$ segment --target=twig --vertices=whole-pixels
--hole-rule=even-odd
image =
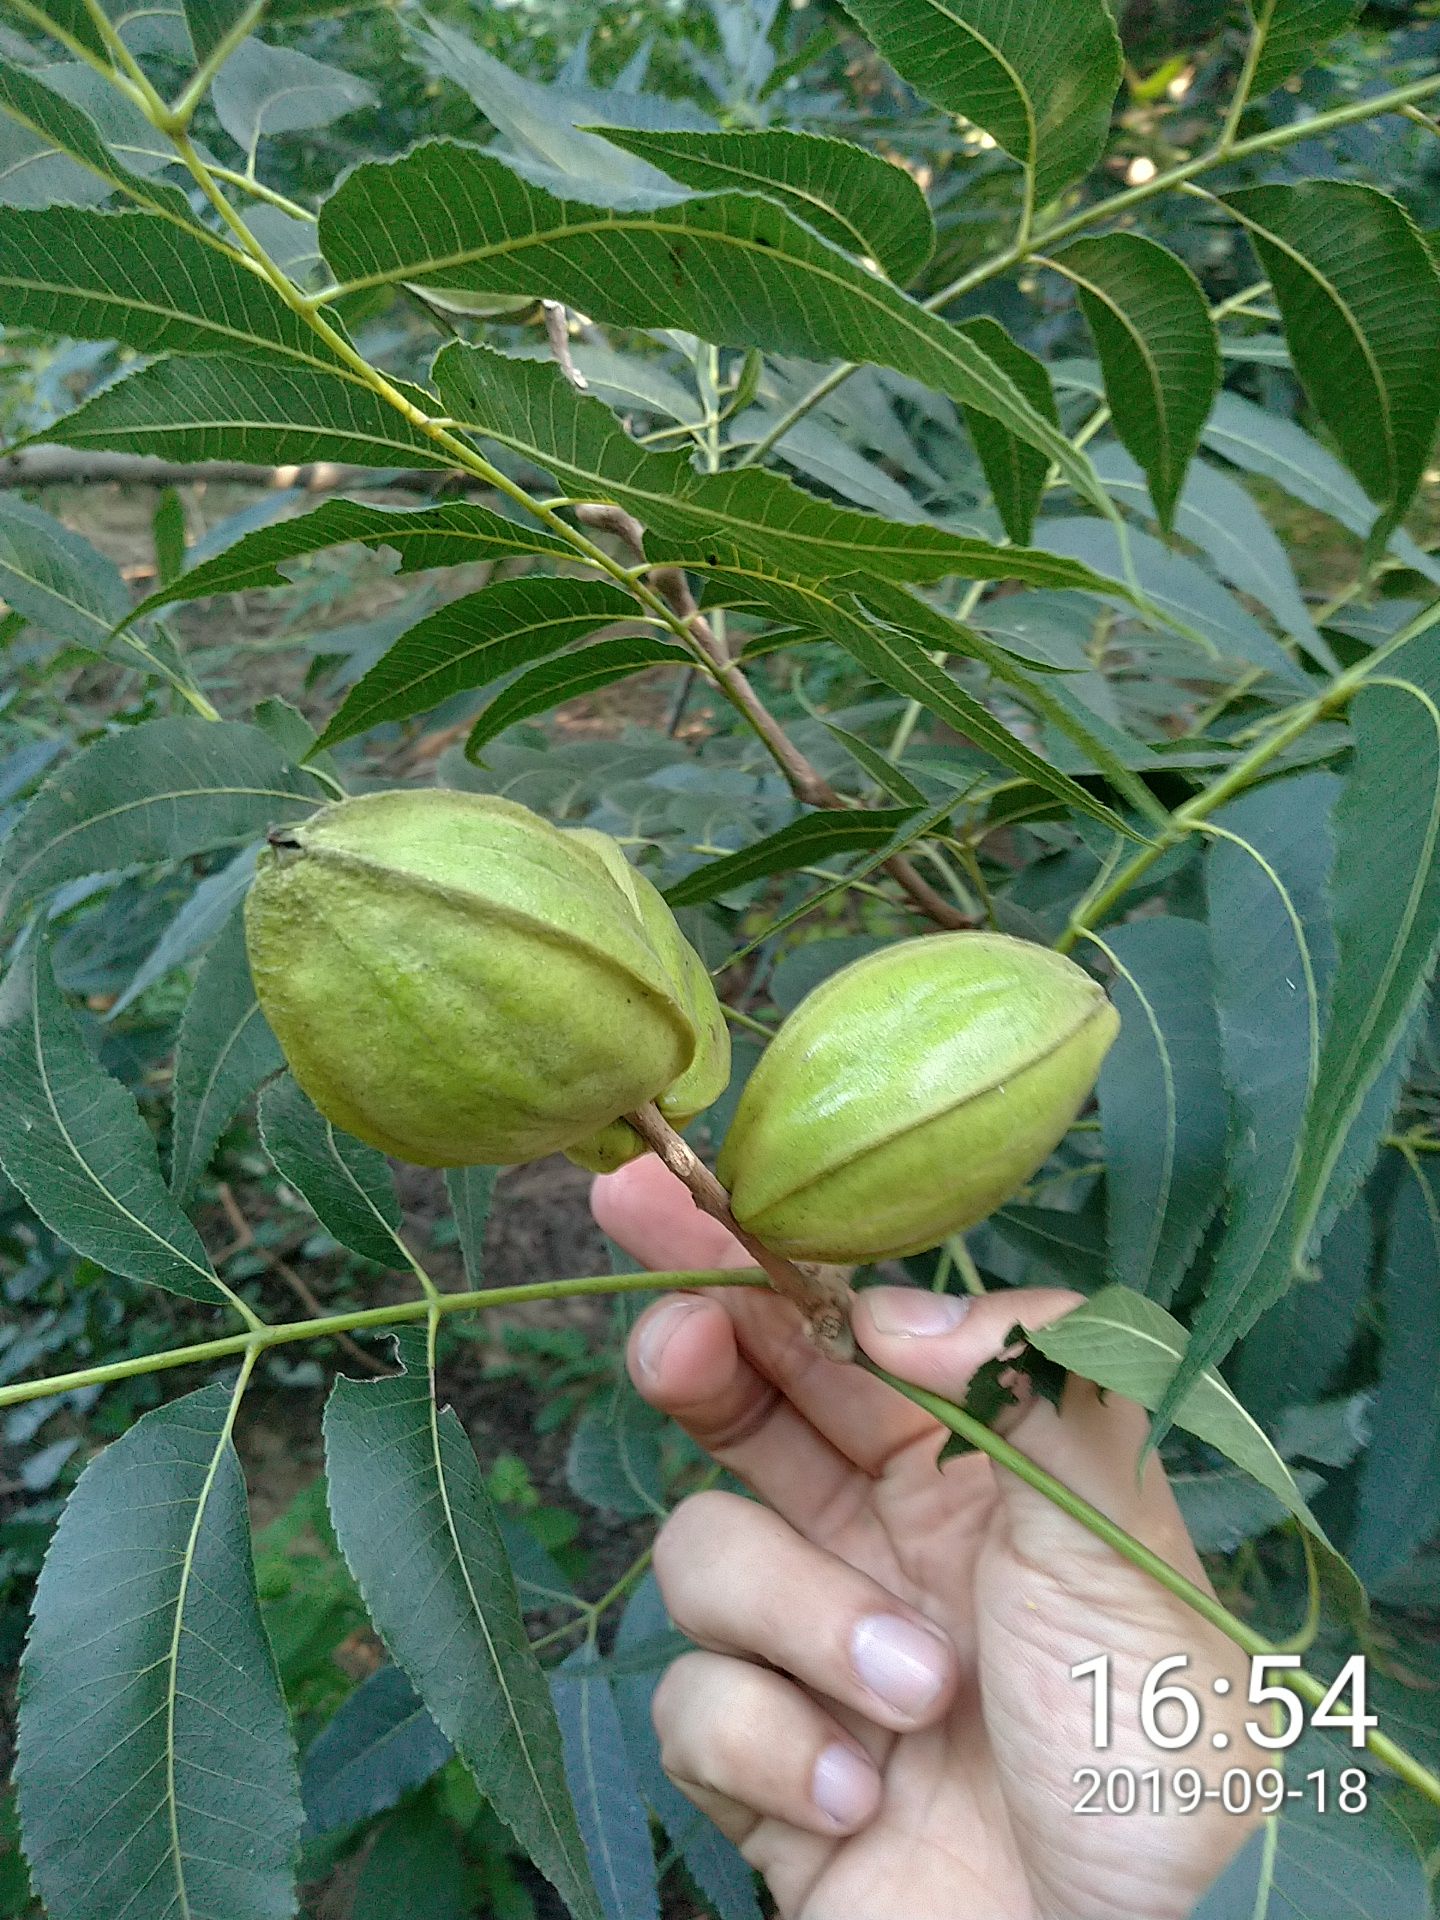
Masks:
[[[785,732],[738,665],[732,661],[697,604],[683,569],[664,565],[651,570],[653,588],[689,630],[723,691],[752,727],[781,770],[795,795],[804,803],[818,808],[846,810],[846,803]],[[882,863],[915,905],[939,926],[952,930],[972,927],[973,919],[952,904],[922,877],[908,856],[898,853]],[[635,517],[619,507],[599,503],[578,506],[576,513],[582,524],[610,533],[622,543],[639,564],[645,561],[644,529]]]
[[[697,671],[692,667],[687,667],[682,674],[680,683],[666,717],[665,732],[667,737],[672,738],[677,736],[696,683]]]
[[[325,492],[350,486],[431,493],[447,490],[486,490],[488,484],[460,471],[448,476],[435,470],[407,470],[378,476],[376,469],[326,462],[275,467],[241,462],[216,461],[192,463],[173,462],[150,456],[119,453],[81,452],[61,447],[41,446],[0,455],[0,488],[69,484],[84,485],[120,482],[160,487],[201,482],[241,484],[276,490],[299,488],[309,492]]]
[[[625,1117],[664,1165],[684,1183],[699,1209],[722,1224],[747,1249],[770,1279],[774,1288],[800,1310],[817,1345],[832,1359],[850,1362],[856,1354],[849,1320],[853,1297],[844,1270],[810,1262],[792,1262],[778,1255],[738,1224],[730,1208],[728,1195],[717,1178],[667,1122],[652,1102]]]

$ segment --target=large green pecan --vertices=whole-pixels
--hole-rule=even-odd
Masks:
[[[455,791],[386,791],[346,800],[274,835],[246,904],[247,939],[257,995],[298,1082],[334,1124],[396,1157],[427,1165],[514,1164],[582,1144],[634,1109],[663,1095],[693,1066],[702,1032],[669,953],[660,952],[631,895],[579,837],[504,799]]]
[[[786,1020],[746,1085],[717,1167],[740,1225],[787,1257],[841,1263],[871,1261],[917,1252],[972,1224],[997,1207],[1030,1177],[1059,1141],[1089,1094],[1119,1020],[1101,987],[1072,962],[1045,948],[996,934],[962,931],[902,942],[859,960],[819,985]]]

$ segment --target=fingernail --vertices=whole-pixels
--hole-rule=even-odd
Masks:
[[[881,1286],[866,1290],[862,1296],[877,1332],[888,1335],[929,1337],[953,1332],[968,1312],[971,1303],[968,1297],[937,1293],[917,1288]]]
[[[838,1828],[850,1831],[873,1812],[878,1799],[878,1778],[871,1764],[845,1745],[834,1743],[824,1749],[817,1760],[812,1777],[812,1798],[819,1811]]]
[[[678,1299],[653,1310],[645,1320],[638,1333],[635,1352],[639,1369],[650,1380],[657,1380],[664,1350],[683,1320],[691,1315],[703,1303],[693,1299]]]
[[[948,1677],[949,1661],[945,1644],[938,1634],[897,1616],[878,1615],[861,1618],[852,1635],[852,1659],[855,1670],[865,1685],[896,1712],[912,1719],[922,1714],[934,1701]]]

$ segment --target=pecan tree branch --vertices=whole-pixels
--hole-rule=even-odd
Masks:
[[[696,602],[683,569],[664,565],[651,571],[652,586],[688,628],[723,692],[750,724],[800,800],[817,808],[845,810],[846,803],[785,731],[739,666],[732,661]],[[914,904],[936,924],[947,929],[967,928],[974,923],[924,879],[906,854],[892,855],[883,865]],[[589,504],[578,507],[576,516],[587,526],[610,533],[625,546],[638,564],[645,562],[644,529],[633,515],[613,505]]]
[[[722,1224],[745,1247],[769,1278],[774,1289],[799,1309],[816,1344],[832,1359],[850,1362],[856,1354],[849,1321],[853,1298],[846,1270],[813,1262],[793,1262],[773,1252],[736,1222],[724,1187],[651,1102],[625,1118],[667,1168],[685,1184],[698,1208]]]
[[[299,465],[272,466],[236,461],[179,462],[147,455],[72,450],[40,445],[0,455],[0,488],[123,483],[160,487],[208,482],[236,484],[278,490],[296,488],[313,493],[352,487],[415,492],[431,495],[456,491],[488,490],[489,482],[459,471],[449,474],[433,469],[387,472],[377,488],[376,469],[323,461]]]

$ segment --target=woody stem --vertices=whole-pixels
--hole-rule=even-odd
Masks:
[[[776,1290],[801,1312],[817,1344],[832,1359],[849,1362],[856,1355],[850,1328],[852,1291],[841,1270],[811,1262],[793,1262],[773,1252],[735,1220],[725,1188],[651,1102],[625,1118],[667,1168],[686,1186],[699,1209],[719,1222],[750,1252]]]

